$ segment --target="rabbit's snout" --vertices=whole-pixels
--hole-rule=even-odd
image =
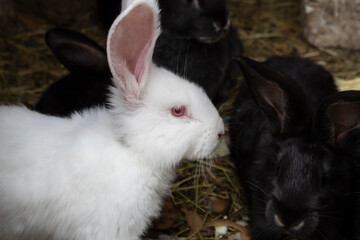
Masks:
[[[282,218],[281,220],[278,214],[274,214],[274,218],[275,224],[279,227],[285,227],[285,225],[282,220]]]
[[[230,27],[231,23],[230,18],[226,18],[228,19],[224,22],[220,21],[214,21],[213,24],[214,27],[216,32],[219,33],[227,33]]]
[[[310,235],[310,234],[313,230],[313,228],[306,222],[305,217],[303,217],[297,218],[295,214],[295,216],[284,216],[277,212],[275,212],[272,216],[272,224],[273,224],[281,229],[286,235],[297,238],[297,237],[306,236]]]
[[[297,231],[304,227],[305,223],[306,222],[302,220],[297,222],[296,223],[289,226],[290,225],[285,224],[283,220],[281,219],[279,215],[275,213],[274,215],[274,219],[275,225],[277,225],[279,227],[291,230],[293,231]]]
[[[219,140],[221,140],[221,139],[225,133],[225,127],[223,121],[223,119],[221,118],[219,118],[217,125],[218,130],[218,134],[217,135]]]
[[[223,132],[219,132],[218,135],[218,139],[221,139],[224,134]]]
[[[281,230],[285,234],[289,236],[296,237],[300,237],[301,240],[303,236],[308,236],[313,232],[316,227],[318,222],[318,218],[317,214],[307,211],[306,210],[302,211],[300,205],[298,209],[292,209],[294,210],[287,209],[280,203],[276,200],[270,200],[267,205],[265,214],[268,220],[268,224],[275,226]]]

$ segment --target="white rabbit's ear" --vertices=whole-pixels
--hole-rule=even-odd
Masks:
[[[149,71],[152,64],[152,57],[155,44],[157,38],[160,33],[159,20],[159,10],[155,1],[150,0],[146,1],[136,1],[129,6],[114,22],[109,31],[107,42],[108,62],[113,75],[115,84],[120,91],[125,102],[138,102],[142,97],[150,75]]]
[[[121,11],[123,11],[132,4],[135,0],[122,0],[122,7]]]

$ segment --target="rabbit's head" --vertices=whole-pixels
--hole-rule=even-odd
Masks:
[[[159,11],[155,1],[137,1],[129,6],[115,21],[109,32],[107,44],[108,60],[116,88],[111,89],[113,93],[111,101],[116,120],[115,124],[120,140],[136,151],[157,160],[162,164],[176,164],[181,158],[196,159],[207,157],[217,146],[224,131],[223,123],[217,111],[203,90],[194,84],[183,79],[168,71],[153,64],[152,58],[155,42],[160,32],[159,19],[158,20]]]
[[[179,37],[187,39],[195,39],[201,42],[209,43],[216,42],[226,35],[230,27],[230,19],[224,0],[174,0],[170,1],[166,0],[159,0],[159,4],[161,11],[161,23],[164,29],[165,30]]]
[[[264,208],[258,210],[265,216],[263,223],[270,232],[279,235],[287,235],[295,239],[306,239],[312,234],[321,234],[329,225],[325,222],[341,222],[340,212],[344,195],[348,190],[347,181],[349,177],[347,161],[348,156],[343,150],[342,144],[353,135],[359,136],[360,122],[360,93],[335,94],[330,100],[326,100],[316,113],[316,118],[312,115],[303,91],[293,79],[266,65],[246,58],[237,58],[247,83],[256,101],[268,119],[273,131],[270,137],[260,140],[272,142],[269,149],[262,149],[256,160],[267,171],[263,173],[255,173],[262,183],[256,182],[249,183],[249,187],[260,191],[258,197],[264,201]],[[262,185],[261,191],[257,184]]]

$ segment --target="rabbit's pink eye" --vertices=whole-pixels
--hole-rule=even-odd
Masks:
[[[171,108],[172,115],[176,117],[181,117],[185,115],[186,111],[186,110],[185,106],[181,105],[177,106],[175,106]]]

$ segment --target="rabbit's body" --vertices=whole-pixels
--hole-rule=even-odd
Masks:
[[[12,239],[25,232],[40,231],[56,239],[88,240],[93,239],[137,239],[143,232],[152,217],[156,217],[160,210],[162,197],[167,193],[174,174],[169,165],[163,168],[155,164],[153,160],[146,157],[146,153],[129,148],[120,143],[117,135],[113,130],[113,118],[110,113],[103,109],[97,109],[75,115],[70,119],[64,118],[48,117],[26,109],[22,107],[14,108],[1,107],[0,113],[1,133],[0,162],[1,166],[0,183],[1,194],[0,203],[0,214],[1,218],[0,239]],[[8,117],[19,120],[9,122]],[[157,156],[162,159],[170,156]],[[8,132],[19,132],[15,135]],[[21,121],[26,118],[26,123]],[[21,214],[15,213],[21,210]],[[37,145],[33,143],[42,143]]]
[[[168,191],[174,176],[174,169],[182,159],[195,160],[208,157],[220,142],[221,137],[224,133],[224,125],[217,111],[202,89],[168,71],[153,64],[152,55],[156,39],[160,32],[158,25],[158,9],[156,3],[150,0],[139,0],[118,17],[109,32],[107,45],[109,65],[113,76],[114,87],[110,87],[108,100],[112,110],[103,107],[85,110],[81,113],[75,113],[67,118],[52,117],[28,110],[24,107],[0,106],[0,238],[4,240],[25,239],[113,240],[117,239],[138,240],[152,219],[159,214],[162,198]]]
[[[316,121],[314,115],[318,113],[318,108],[322,99],[326,96],[337,92],[331,75],[322,68],[305,59],[297,58],[272,58],[265,63],[288,74],[293,80],[266,65],[247,60],[241,63],[246,81],[241,87],[238,97],[234,105],[234,114],[230,122],[231,150],[231,156],[237,166],[240,179],[245,190],[249,211],[251,235],[253,240],[312,239],[338,239],[339,235],[347,236],[352,233],[346,233],[346,205],[350,203],[347,194],[350,189],[348,181],[351,177],[350,156],[337,149],[317,135],[315,128],[324,128],[325,135],[333,130],[333,125],[325,122],[321,124]],[[328,136],[335,137],[342,132],[345,128]],[[349,109],[357,114],[358,108]],[[328,105],[326,111],[334,105]]]

